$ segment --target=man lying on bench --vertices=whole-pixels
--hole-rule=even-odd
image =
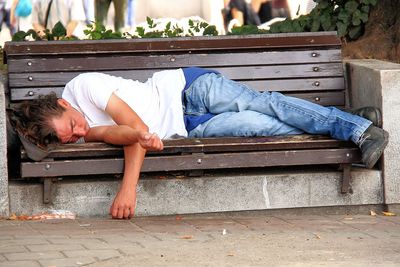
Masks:
[[[381,116],[379,109],[371,108],[358,110],[352,114],[340,110],[334,107],[325,107],[297,98],[285,96],[276,92],[257,92],[240,83],[228,79],[215,71],[198,68],[186,68],[157,72],[144,83],[100,73],[85,73],[74,78],[65,87],[61,99],[51,94],[22,104],[18,110],[24,134],[36,140],[38,144],[61,143],[102,141],[107,143],[124,146],[125,165],[122,184],[109,210],[113,218],[129,218],[134,215],[136,199],[136,188],[142,164],[147,150],[163,150],[163,139],[185,137],[259,136],[290,135],[305,133],[330,135],[333,139],[350,140],[360,147],[363,162],[367,168],[372,168],[378,160],[388,142],[388,133],[380,128]]]

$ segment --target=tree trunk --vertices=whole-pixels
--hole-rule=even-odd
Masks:
[[[365,27],[365,32],[358,40],[344,44],[343,49],[343,56],[351,58],[372,58],[400,63],[400,0],[379,0],[376,6],[371,10],[369,19]]]

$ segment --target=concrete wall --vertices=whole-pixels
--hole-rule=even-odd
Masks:
[[[5,90],[4,85],[5,81],[4,76],[0,72],[0,216],[8,217],[9,213],[9,206],[8,183],[7,160],[7,143],[6,126],[5,103]]]
[[[393,204],[400,203],[400,109],[400,64],[391,63],[377,60],[349,60],[347,63],[348,80],[351,89],[350,100],[353,107],[370,106],[381,107],[383,115],[383,128],[390,133],[389,143],[384,153],[383,164],[384,190],[384,199],[386,204]]]
[[[248,171],[240,173],[236,172],[217,175],[209,175],[197,178],[166,178],[148,177],[140,180],[138,190],[136,215],[156,215],[248,210],[332,206],[378,204],[382,204],[382,185],[381,172],[377,170],[368,170],[361,168],[353,171],[351,183],[354,194],[340,194],[341,178],[341,173],[333,171],[311,171],[261,172],[256,173]],[[19,214],[34,214],[51,209],[69,210],[81,216],[107,216],[112,201],[119,187],[119,181],[101,181],[95,179],[91,180],[60,181],[53,190],[53,204],[45,206],[42,202],[42,185],[36,184],[10,184],[10,205],[12,212]]]

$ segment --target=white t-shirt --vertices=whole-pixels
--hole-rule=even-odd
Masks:
[[[114,125],[115,123],[112,119],[105,111],[109,99],[112,93],[114,93],[129,105],[133,109],[149,128],[150,133],[157,133],[162,139],[166,139],[180,137],[187,137],[183,116],[182,99],[182,92],[186,82],[182,69],[168,70],[155,73],[152,78],[148,79],[145,83],[101,73],[89,73],[81,74],[70,81],[66,86],[61,97],[66,100],[76,109],[84,115],[90,127],[109,125]]]

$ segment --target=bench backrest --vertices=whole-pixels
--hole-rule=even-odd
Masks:
[[[345,86],[341,54],[341,43],[335,32],[321,32],[315,33],[273,34],[239,36],[193,37],[146,39],[84,41],[30,42],[8,42],[5,46],[5,60],[8,65],[9,100],[13,103],[34,98],[41,94],[46,94],[53,91],[60,95],[66,83],[80,73],[93,71],[102,72],[144,81],[157,71],[190,66],[198,66],[217,70],[229,78],[245,83],[257,90],[279,91],[324,105],[344,107],[346,102]]]

